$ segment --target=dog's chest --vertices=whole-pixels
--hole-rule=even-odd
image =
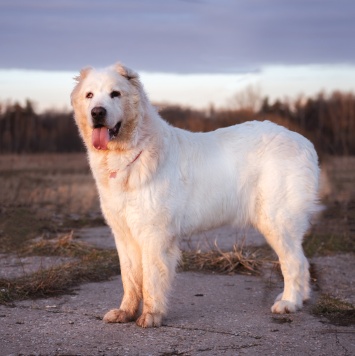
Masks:
[[[105,176],[97,177],[96,181],[101,201],[112,210],[122,210],[125,206],[127,199],[127,188],[129,177],[125,174],[120,174],[116,172],[112,171],[107,171]]]

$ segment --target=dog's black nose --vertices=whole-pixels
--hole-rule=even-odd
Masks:
[[[91,114],[93,121],[94,119],[94,124],[104,124],[104,123],[106,116],[107,112],[105,108],[103,107],[97,106],[99,107],[95,107],[91,110]]]

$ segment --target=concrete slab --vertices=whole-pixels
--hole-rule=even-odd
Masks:
[[[96,227],[84,228],[80,229],[75,232],[75,236],[80,238],[80,240],[102,249],[116,249],[114,238],[112,234],[111,229],[107,226],[100,226]]]
[[[10,255],[0,254],[0,278],[11,279],[20,277],[50,268],[62,265],[66,263],[71,262],[75,260],[74,258],[63,257],[57,256],[24,256]]]
[[[347,254],[317,257],[312,259],[312,263],[314,263],[317,269],[318,284],[321,286],[322,292],[328,294],[352,304],[355,305],[355,255],[350,253]]]
[[[354,328],[333,326],[309,314],[310,304],[297,314],[282,316],[271,315],[270,307],[275,296],[281,287],[281,283],[269,284],[267,279],[260,277],[235,275],[228,276],[198,273],[179,273],[174,284],[170,305],[170,311],[161,328],[141,329],[133,323],[125,324],[105,324],[100,320],[106,311],[118,305],[122,292],[122,287],[119,277],[107,282],[82,285],[75,295],[17,303],[16,309],[0,306],[1,355],[260,355],[350,355],[355,349]]]
[[[107,282],[83,284],[73,294],[52,298],[17,302],[15,307],[0,306],[0,328],[1,342],[0,355],[189,355],[350,355],[355,353],[355,326],[336,326],[311,314],[312,305],[316,302],[318,292],[314,293],[312,299],[300,312],[290,315],[274,315],[269,310],[276,296],[282,289],[282,280],[278,274],[266,268],[262,276],[235,275],[231,276],[188,272],[178,273],[171,294],[169,312],[161,328],[141,329],[133,323],[123,324],[104,324],[101,317],[109,310],[118,307],[123,291],[119,275]],[[346,273],[354,266],[354,256],[350,254],[315,259],[316,267],[322,292],[329,292],[352,302],[353,298],[354,277]],[[182,249],[209,249],[217,238],[218,248],[227,249],[247,235],[245,244],[264,244],[262,237],[251,230],[237,234],[232,227],[222,227],[182,241]],[[115,248],[114,240],[108,227],[78,230],[79,239],[102,248]],[[23,268],[6,257],[2,256],[14,270]]]

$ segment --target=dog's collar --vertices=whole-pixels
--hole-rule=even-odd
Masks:
[[[140,156],[142,153],[143,151],[144,150],[140,151],[136,157],[126,166],[126,168],[133,164]],[[116,177],[118,170],[117,171],[113,171],[109,172],[109,178],[116,178]]]

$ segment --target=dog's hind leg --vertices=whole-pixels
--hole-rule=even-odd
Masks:
[[[142,275],[141,252],[139,247],[133,239],[121,236],[116,238],[116,244],[119,254],[121,274],[124,292],[121,304],[119,309],[113,309],[106,313],[103,320],[109,323],[125,323],[136,319],[140,303],[142,299]]]
[[[303,253],[301,244],[288,244],[288,247],[282,246],[284,247],[279,246],[276,248],[280,263],[281,270],[284,278],[284,290],[276,299],[271,309],[272,312],[281,314],[290,312],[294,312],[302,307],[303,301],[309,298],[310,292],[309,282],[310,278],[309,273],[309,265],[307,260]]]
[[[136,321],[137,325],[143,327],[149,327],[160,326],[167,309],[167,300],[173,278],[174,277],[177,263],[180,256],[180,252],[175,238],[160,237],[156,237],[152,239],[147,239],[142,247],[143,279],[143,307],[142,314]]]
[[[309,298],[310,292],[310,288],[309,283],[310,279],[308,262],[303,252],[302,245],[303,232],[297,229],[297,225],[302,227],[302,222],[295,220],[282,224],[274,222],[264,216],[259,222],[257,226],[259,230],[265,237],[278,256],[284,280],[284,291],[276,299],[274,304],[270,310],[274,313],[285,313],[294,312],[302,307],[303,301]]]

